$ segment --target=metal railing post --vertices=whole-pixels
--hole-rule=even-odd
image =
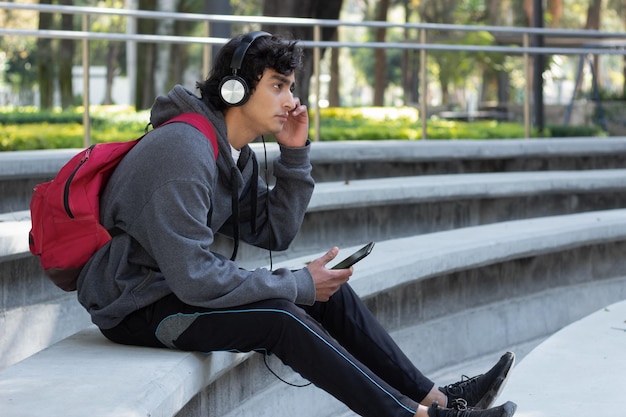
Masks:
[[[423,140],[427,139],[427,82],[426,59],[426,49],[422,47],[420,51],[420,116],[422,127],[421,139]],[[420,31],[420,43],[425,46],[426,40],[426,31],[423,27]]]
[[[525,137],[530,139],[531,135],[530,110],[531,81],[532,74],[530,68],[530,58],[528,52],[523,53],[524,61],[524,73],[526,77],[524,99],[524,121]],[[526,32],[523,36],[523,44],[524,48],[529,48],[529,36]]]
[[[202,78],[207,78],[211,67],[212,53],[212,46],[209,44],[204,44],[203,48],[202,63]],[[206,37],[210,37],[210,23],[208,20],[204,22],[204,33]]]
[[[84,131],[83,142],[84,147],[87,147],[91,145],[91,133],[90,110],[90,90],[89,86],[90,82],[89,69],[89,41],[87,37],[82,40],[82,57],[83,79],[83,105],[84,109],[83,114],[83,127]],[[89,15],[85,13],[82,17],[82,30],[87,33],[89,29]]]
[[[321,52],[319,47],[314,47],[314,69],[315,91],[315,102],[313,103],[314,113],[314,141],[320,141],[320,104],[319,106],[321,88],[320,83],[320,71]],[[314,41],[318,43],[321,39],[321,29],[319,25],[314,25]]]

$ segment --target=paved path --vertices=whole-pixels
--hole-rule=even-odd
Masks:
[[[530,352],[517,366],[500,398],[512,400],[518,404],[518,410],[514,417],[626,417],[626,406],[623,400],[626,393],[626,300],[606,307],[562,329]]]

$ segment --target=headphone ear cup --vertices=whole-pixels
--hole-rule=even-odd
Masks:
[[[219,86],[219,95],[223,102],[231,106],[239,106],[244,104],[249,99],[249,89],[245,80],[237,75],[231,75],[223,78]]]

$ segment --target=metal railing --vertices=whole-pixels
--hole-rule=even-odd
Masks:
[[[313,39],[301,39],[300,44],[305,48],[312,48],[314,53],[313,76],[316,100],[313,104],[315,140],[319,140],[320,52],[321,48],[354,48],[419,50],[421,62],[426,62],[427,51],[463,51],[504,53],[523,56],[526,80],[531,79],[530,56],[545,54],[568,55],[626,55],[626,32],[605,32],[601,31],[498,26],[461,25],[417,23],[398,23],[375,21],[352,22],[343,20],[202,14],[70,6],[27,4],[0,2],[0,10],[29,10],[41,13],[56,13],[80,15],[82,19],[82,31],[48,30],[35,30],[0,28],[0,35],[26,36],[59,39],[82,40],[83,92],[85,144],[90,144],[89,93],[89,40],[101,40],[125,42],[129,41],[151,43],[204,44],[202,63],[203,73],[207,74],[210,66],[210,46],[224,44],[228,39],[209,36],[211,23],[226,23],[267,24],[287,26],[305,26],[313,28]],[[142,18],[159,20],[166,19],[204,23],[204,37],[124,33],[106,33],[90,31],[90,18],[101,15],[120,16],[130,19]],[[334,27],[399,28],[418,30],[420,42],[357,42],[321,41],[321,27]],[[476,45],[428,43],[428,31],[489,32],[521,36],[521,46]],[[533,40],[540,37],[576,38],[590,40],[580,47],[531,46]],[[525,84],[524,105],[524,123],[526,137],[530,137],[530,82]],[[422,129],[422,138],[426,138],[427,100],[420,100],[420,114]],[[420,77],[420,90],[425,93],[427,84],[426,66],[421,64]]]

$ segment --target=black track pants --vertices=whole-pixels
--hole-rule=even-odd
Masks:
[[[187,305],[171,295],[130,315],[117,327],[101,331],[106,337],[116,343],[157,347],[168,347],[182,350],[206,352],[215,351],[258,351],[273,354],[305,378],[334,396],[360,415],[377,417],[394,416],[412,417],[416,411],[417,403],[426,396],[435,384],[417,370],[368,310],[349,285],[345,284],[328,302],[318,302],[311,306],[299,306],[285,300],[273,299],[227,309],[207,309]]]

